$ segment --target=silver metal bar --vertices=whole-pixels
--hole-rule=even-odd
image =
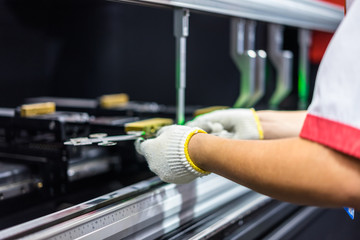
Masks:
[[[296,1],[296,0],[238,0],[167,0],[111,0],[115,2],[128,2],[141,5],[151,5],[159,7],[185,8],[194,11],[198,11],[206,13],[212,13],[231,17],[244,18],[290,26],[308,29],[320,30],[334,32],[339,24],[343,17],[343,9],[340,7],[322,2],[311,0]]]
[[[185,99],[186,77],[186,39],[189,33],[189,10],[185,9],[180,9],[176,8],[174,11],[174,35],[176,39],[176,86],[177,96],[176,100],[177,108],[176,120],[178,124],[183,125],[185,122]]]
[[[146,191],[152,188],[152,187],[161,185],[162,183],[160,179],[156,177],[140,182],[135,184],[110,193],[88,201],[77,205],[43,217],[38,218],[28,222],[23,223],[7,229],[0,231],[0,239],[14,238],[18,238],[21,236],[25,236],[63,222],[70,219],[75,218],[84,214],[94,211],[100,207],[98,206],[105,206],[111,203],[119,201],[120,202],[135,195]]]
[[[300,228],[301,231],[301,226],[310,221],[322,211],[320,208],[314,207],[306,207],[306,208],[300,211],[300,212],[293,216],[276,229],[272,233],[265,237],[263,238],[267,240],[291,239],[291,236],[289,236],[289,233],[293,231],[297,228]]]
[[[42,187],[42,183],[39,179],[33,178],[29,178],[20,181],[12,182],[8,184],[6,184],[0,185],[0,201],[3,200],[22,195],[30,192],[36,189],[38,189]]]
[[[308,104],[309,90],[309,48],[311,44],[311,31],[310,31],[306,29],[299,29],[298,32],[299,53],[298,74],[298,97],[299,95],[298,109],[307,109]]]
[[[120,201],[116,201],[106,205],[103,204],[104,201],[110,201],[114,195],[118,197],[121,191],[113,193],[57,213],[11,228],[5,230],[0,233],[0,238],[13,237],[20,236],[24,239],[140,239],[154,239],[177,228],[180,224],[212,211],[252,191],[220,176],[213,174],[198,179],[188,184],[177,185],[173,184],[168,184],[160,186],[140,195]],[[46,224],[63,217],[66,220],[57,222],[47,227]],[[128,187],[126,193],[131,192],[134,187]],[[18,232],[27,233],[19,236]],[[26,232],[34,228],[34,232]],[[75,213],[83,211],[82,215]],[[252,209],[247,207],[246,212]],[[150,185],[145,183],[144,186],[147,187]],[[46,227],[40,228],[39,224]],[[99,205],[104,205],[101,207],[96,207]]]
[[[267,202],[271,200],[272,199],[268,197],[257,193],[253,193],[253,194],[248,201],[244,202],[237,207],[239,208],[235,208],[232,213],[220,219],[213,224],[189,239],[190,240],[195,240],[206,239],[212,236],[213,234],[218,232],[237,220],[247,215],[248,215],[249,211],[253,211],[263,205]]]
[[[293,56],[292,51],[282,50],[283,44],[283,34],[284,26],[276,24],[269,24],[268,29],[268,55],[271,61],[274,65],[276,70],[276,86],[275,91],[269,100],[270,108],[277,109],[279,105],[288,95],[292,89],[292,68]]]

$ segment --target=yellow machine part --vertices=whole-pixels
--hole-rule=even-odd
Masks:
[[[169,118],[151,118],[153,119],[149,119],[138,121],[125,124],[125,132],[137,131],[141,131],[145,132],[146,135],[151,135],[153,134],[162,127],[165,126],[173,124],[173,120]]]
[[[119,93],[121,94],[116,94],[104,95],[99,98],[99,100],[101,108],[103,108],[107,109],[116,107],[121,106],[127,104],[129,100],[129,96],[128,95],[124,93]]]
[[[54,102],[46,102],[44,103],[26,104],[21,106],[20,113],[21,117],[29,117],[38,115],[42,115],[47,114],[54,113],[56,109],[56,106]]]
[[[227,106],[213,106],[209,107],[198,109],[195,111],[194,112],[194,117],[204,114],[209,113],[216,110],[226,109],[230,108]]]

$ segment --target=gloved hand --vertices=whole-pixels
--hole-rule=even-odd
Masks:
[[[156,138],[145,140],[146,141],[139,140],[135,142],[135,146],[138,153],[144,155],[148,163],[150,170],[159,176],[163,181],[167,182],[180,184],[187,183],[195,179],[195,178],[204,176],[210,174],[196,166],[192,161],[188,153],[188,144],[192,136],[197,133],[207,133],[199,128],[193,128],[185,126],[175,125],[162,127],[158,132]]]
[[[235,139],[250,139],[254,140],[259,139],[263,139],[263,133],[260,122],[256,113],[254,109],[226,109],[222,110],[219,110],[198,116],[193,120],[185,124],[190,127],[198,127],[203,129],[209,133],[215,135],[226,138]]]

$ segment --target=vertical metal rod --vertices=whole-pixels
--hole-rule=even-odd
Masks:
[[[185,99],[186,77],[186,38],[189,33],[189,10],[185,9],[174,9],[174,35],[176,39],[176,108],[177,106],[176,118],[177,124],[182,125],[185,123]]]
[[[299,109],[306,109],[308,105],[309,87],[309,80],[308,82],[309,74],[309,60],[308,55],[309,51],[309,47],[311,43],[311,34],[310,30],[303,29],[299,29],[298,32],[299,53],[298,80],[298,95],[299,99],[298,106]]]

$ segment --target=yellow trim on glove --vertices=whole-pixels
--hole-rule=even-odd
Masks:
[[[259,134],[259,139],[262,140],[264,139],[264,135],[263,130],[261,125],[260,120],[254,108],[249,109],[251,110],[255,119],[256,125],[257,125],[257,129]]]
[[[209,172],[208,172],[202,169],[195,165],[195,164],[191,159],[188,152],[188,144],[192,136],[196,134],[197,133],[203,133],[207,134],[208,133],[200,129],[197,129],[193,131],[188,135],[184,144],[184,150],[186,158],[189,163],[193,169],[194,169],[198,172],[206,175],[211,173]]]

